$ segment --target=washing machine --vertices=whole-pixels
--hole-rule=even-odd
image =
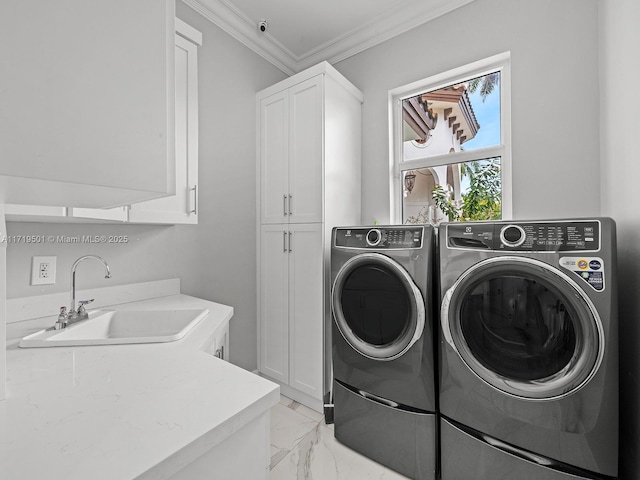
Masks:
[[[441,456],[442,480],[509,480],[616,479],[618,468],[618,367],[615,223],[607,218],[513,222],[452,223],[440,225],[439,240],[441,313],[440,370]]]
[[[437,472],[437,397],[435,389],[435,345],[433,331],[434,323],[433,286],[434,236],[432,227],[427,225],[396,226],[340,227],[333,229],[331,255],[332,352],[335,437],[339,442],[388,467],[414,479],[435,479]]]

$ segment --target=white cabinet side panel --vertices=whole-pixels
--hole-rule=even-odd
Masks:
[[[361,102],[333,79],[328,77],[325,84],[325,207],[325,221],[329,229],[336,226],[359,225],[361,221],[361,161],[362,135]]]

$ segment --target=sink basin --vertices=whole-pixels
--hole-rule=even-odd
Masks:
[[[209,313],[208,309],[184,309],[180,310],[123,311],[105,310],[97,310],[89,313],[89,318],[73,324],[62,330],[45,329],[23,338],[19,345],[24,348],[37,347],[71,346],[171,342],[181,338]]]

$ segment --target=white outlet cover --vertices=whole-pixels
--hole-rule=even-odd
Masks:
[[[32,256],[31,277],[31,285],[44,285],[55,284],[56,274],[56,256]],[[45,271],[45,274],[41,275],[41,271]]]

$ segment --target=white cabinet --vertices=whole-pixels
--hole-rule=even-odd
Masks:
[[[202,350],[211,355],[226,361],[229,361],[229,321],[227,320],[216,328],[212,335],[206,342]]]
[[[129,212],[129,222],[136,223],[195,224],[198,220],[198,110],[198,86],[197,49],[201,42],[201,34],[177,19],[177,31],[175,47],[176,97],[175,113],[176,143],[176,158],[175,195],[131,205]]]
[[[176,18],[175,53],[175,136],[176,160],[173,187],[176,194],[130,205],[104,209],[100,208],[58,207],[19,205],[7,205],[7,219],[11,221],[78,222],[122,222],[160,224],[197,223],[198,142],[198,112],[197,49],[202,42],[202,34],[180,20]]]
[[[322,157],[323,113],[322,109],[323,87],[323,76],[316,76],[289,88],[260,100],[261,130],[260,156],[261,166],[261,223],[305,223],[322,221]]]
[[[325,62],[289,78],[257,94],[258,136],[258,232],[258,369],[261,374],[279,383],[283,394],[321,412],[323,396],[328,388],[328,357],[325,353],[329,314],[328,294],[330,277],[329,254],[330,231],[334,225],[360,224],[361,93],[331,66]]]
[[[108,2],[88,2],[84,0],[66,0],[63,7],[57,2],[0,2],[0,17],[6,20],[0,30],[0,57],[5,65],[0,82],[0,159],[0,203],[85,207],[112,207],[174,193],[174,54],[175,0],[112,0]]]
[[[261,372],[314,398],[322,398],[322,355],[323,315],[322,293],[323,285],[323,245],[322,224],[282,224],[264,225],[261,230],[260,277],[260,327],[261,335],[260,362]]]

